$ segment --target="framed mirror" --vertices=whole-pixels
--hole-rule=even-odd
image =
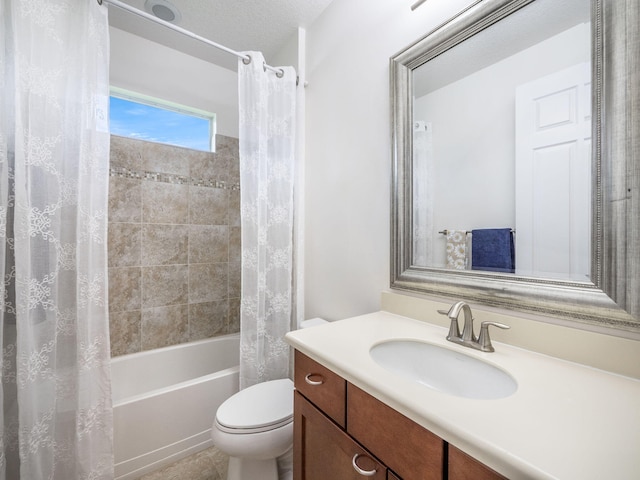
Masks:
[[[390,64],[393,153],[391,287],[510,309],[538,313],[586,324],[640,334],[640,42],[636,27],[640,19],[640,6],[611,0],[485,0],[473,3],[459,15],[392,57]]]

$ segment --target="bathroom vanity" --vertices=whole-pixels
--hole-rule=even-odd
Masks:
[[[354,479],[366,476],[376,479],[566,479],[637,478],[640,467],[637,451],[640,446],[640,381],[609,373],[498,343],[494,353],[480,352],[446,342],[446,329],[386,312],[377,312],[309,329],[288,333],[287,340],[295,349],[294,480],[310,480],[331,478]],[[475,358],[507,372],[517,383],[517,391],[501,398],[479,399],[442,392],[426,386],[401,373],[391,372],[373,360],[370,352],[374,346],[394,340],[424,342]]]
[[[295,361],[294,442],[295,446],[296,468],[295,478],[307,480],[333,478],[345,479],[366,476],[376,479],[418,478],[427,480],[472,478],[476,480],[497,480],[506,478],[473,459],[424,428],[300,352],[296,350]]]

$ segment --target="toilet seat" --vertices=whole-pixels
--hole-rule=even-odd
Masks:
[[[289,378],[269,381],[254,385],[238,392],[228,399],[218,408],[215,419],[216,426],[222,431],[234,434],[246,434],[270,431],[291,423],[293,418],[293,383]]]

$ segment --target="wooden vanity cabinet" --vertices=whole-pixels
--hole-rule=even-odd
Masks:
[[[365,477],[382,480],[501,480],[505,478],[444,441],[437,436],[300,352],[295,351],[294,433],[294,480],[356,480]],[[358,474],[356,467],[363,471]]]
[[[472,457],[453,446],[449,444],[448,451],[448,480],[508,480],[503,476],[476,460]]]

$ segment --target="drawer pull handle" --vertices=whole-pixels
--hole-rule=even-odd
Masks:
[[[357,464],[357,460],[360,456],[360,454],[356,453],[353,458],[352,461],[352,465],[355,471],[361,475],[364,476],[374,476],[377,472],[378,471],[374,468],[373,470],[364,470],[360,468]]]
[[[305,380],[307,384],[314,386],[322,385],[324,383],[324,379],[321,375],[312,373],[310,373],[305,376]],[[311,377],[315,375],[319,376],[321,380],[312,380]]]

